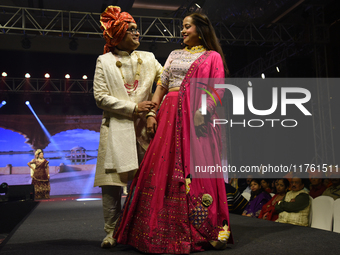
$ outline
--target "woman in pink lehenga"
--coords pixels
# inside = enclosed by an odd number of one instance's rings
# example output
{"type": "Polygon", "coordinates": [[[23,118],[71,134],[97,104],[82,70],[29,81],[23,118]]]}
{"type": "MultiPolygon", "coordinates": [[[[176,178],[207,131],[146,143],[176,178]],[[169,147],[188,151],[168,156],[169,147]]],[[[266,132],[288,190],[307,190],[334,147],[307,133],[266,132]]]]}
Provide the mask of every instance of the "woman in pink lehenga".
{"type": "Polygon", "coordinates": [[[49,163],[45,158],[44,160],[44,155],[41,149],[38,149],[35,153],[35,158],[28,163],[29,167],[30,167],[31,171],[32,184],[34,185],[35,195],[35,199],[49,199],[50,197],[50,183],[49,178],[50,180],[49,169],[49,163]]]}
{"type": "MultiPolygon", "coordinates": [[[[191,171],[194,167],[193,162],[198,166],[221,165],[219,149],[220,143],[220,132],[218,128],[214,128],[212,120],[215,116],[215,104],[211,98],[207,100],[207,116],[202,116],[201,111],[201,94],[203,90],[198,88],[198,83],[189,83],[196,78],[212,78],[219,79],[219,83],[224,83],[224,73],[227,69],[221,48],[218,42],[213,28],[209,20],[205,15],[194,13],[184,19],[182,32],[186,48],[182,50],[176,50],[171,53],[166,62],[162,76],[152,100],[157,103],[157,107],[147,114],[148,133],[154,136],[131,186],[130,192],[126,200],[123,213],[118,223],[114,237],[119,243],[132,245],[142,252],[151,253],[163,253],[186,254],[196,251],[201,251],[212,246],[216,248],[225,248],[229,238],[229,214],[223,176],[215,176],[215,178],[205,178],[204,174],[196,175],[191,171]],[[164,99],[156,117],[155,113],[167,90],[169,92],[164,99]]],[[[221,89],[215,89],[215,93],[222,97],[225,91],[221,89]]],[[[212,91],[206,83],[200,86],[204,89],[212,91]]]]}

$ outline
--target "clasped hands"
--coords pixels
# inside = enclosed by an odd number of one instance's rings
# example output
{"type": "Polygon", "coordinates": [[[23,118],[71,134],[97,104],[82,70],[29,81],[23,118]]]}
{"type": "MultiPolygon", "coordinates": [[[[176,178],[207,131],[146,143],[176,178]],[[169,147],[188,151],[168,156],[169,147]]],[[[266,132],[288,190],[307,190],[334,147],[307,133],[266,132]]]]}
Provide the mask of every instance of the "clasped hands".
{"type": "Polygon", "coordinates": [[[148,112],[154,108],[155,108],[157,104],[155,102],[149,101],[145,101],[138,103],[136,109],[138,114],[139,113],[144,112],[148,112]]]}
{"type": "MultiPolygon", "coordinates": [[[[205,116],[204,117],[198,109],[195,113],[194,119],[194,123],[196,134],[198,137],[202,136],[206,136],[207,132],[207,127],[206,123],[205,116]]],[[[147,132],[150,137],[153,137],[157,129],[157,122],[155,118],[154,117],[150,117],[148,118],[147,119],[147,132]]]]}

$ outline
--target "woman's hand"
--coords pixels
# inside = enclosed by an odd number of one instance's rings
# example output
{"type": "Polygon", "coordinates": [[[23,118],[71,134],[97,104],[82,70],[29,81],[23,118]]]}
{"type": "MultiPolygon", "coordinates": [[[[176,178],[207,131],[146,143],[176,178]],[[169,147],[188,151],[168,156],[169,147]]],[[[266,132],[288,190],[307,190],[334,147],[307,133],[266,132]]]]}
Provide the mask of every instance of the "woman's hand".
{"type": "Polygon", "coordinates": [[[149,112],[151,109],[155,108],[157,104],[155,102],[149,101],[144,101],[139,103],[138,104],[138,109],[137,113],[145,112],[149,112]]]}
{"type": "Polygon", "coordinates": [[[196,132],[196,134],[198,137],[202,136],[206,136],[207,132],[207,126],[205,122],[205,118],[198,109],[195,113],[194,119],[194,123],[196,132]]]}
{"type": "Polygon", "coordinates": [[[267,212],[263,215],[262,219],[266,220],[267,218],[268,212],[267,212]]]}
{"type": "Polygon", "coordinates": [[[157,122],[155,117],[151,116],[147,118],[147,133],[149,136],[149,137],[153,138],[157,129],[157,122]]]}

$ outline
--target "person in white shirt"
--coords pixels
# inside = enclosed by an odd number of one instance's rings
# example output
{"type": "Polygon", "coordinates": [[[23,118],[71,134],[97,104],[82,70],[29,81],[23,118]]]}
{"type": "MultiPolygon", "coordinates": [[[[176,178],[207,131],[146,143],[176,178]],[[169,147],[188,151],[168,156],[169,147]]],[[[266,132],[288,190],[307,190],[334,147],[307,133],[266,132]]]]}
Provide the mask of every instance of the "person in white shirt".
{"type": "Polygon", "coordinates": [[[104,47],[104,54],[98,57],[96,67],[94,79],[94,96],[98,107],[104,110],[100,133],[100,138],[94,186],[100,186],[102,190],[103,207],[105,224],[104,229],[107,234],[100,246],[106,248],[113,247],[116,243],[112,236],[117,221],[121,212],[121,195],[122,189],[133,177],[135,172],[138,168],[149,143],[149,139],[146,130],[145,114],[154,108],[155,103],[151,102],[153,83],[158,81],[162,71],[162,67],[151,52],[136,51],[139,45],[139,32],[135,21],[129,13],[121,11],[120,7],[110,5],[101,15],[100,21],[106,43],[104,47]]]}

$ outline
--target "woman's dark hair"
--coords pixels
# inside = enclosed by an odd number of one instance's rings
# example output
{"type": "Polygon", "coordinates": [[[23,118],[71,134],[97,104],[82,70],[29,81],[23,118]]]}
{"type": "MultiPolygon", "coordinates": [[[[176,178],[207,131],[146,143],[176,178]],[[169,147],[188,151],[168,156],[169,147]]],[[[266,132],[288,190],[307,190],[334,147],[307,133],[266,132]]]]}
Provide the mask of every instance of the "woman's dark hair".
{"type": "Polygon", "coordinates": [[[229,75],[229,70],[227,66],[223,52],[220,44],[215,33],[215,31],[209,19],[205,14],[201,13],[190,13],[192,14],[187,15],[193,19],[193,23],[196,27],[196,30],[198,34],[201,38],[200,38],[204,47],[208,50],[213,50],[219,53],[221,56],[224,66],[225,72],[227,78],[229,75]]]}
{"type": "Polygon", "coordinates": [[[267,179],[263,178],[262,180],[261,178],[261,182],[263,179],[267,184],[268,182],[268,184],[270,187],[272,182],[271,179],[267,179]]]}
{"type": "Polygon", "coordinates": [[[255,192],[251,191],[251,197],[249,201],[253,200],[255,196],[259,195],[260,193],[264,192],[264,191],[261,185],[261,179],[252,179],[250,183],[250,187],[251,186],[251,182],[255,182],[259,185],[260,189],[256,191],[255,192]]]}
{"type": "Polygon", "coordinates": [[[38,158],[41,153],[43,153],[43,151],[41,150],[36,154],[36,158],[38,158]]]}
{"type": "Polygon", "coordinates": [[[290,184],[289,180],[285,178],[282,178],[277,180],[282,180],[284,184],[286,189],[288,189],[290,185],[290,184]]]}

